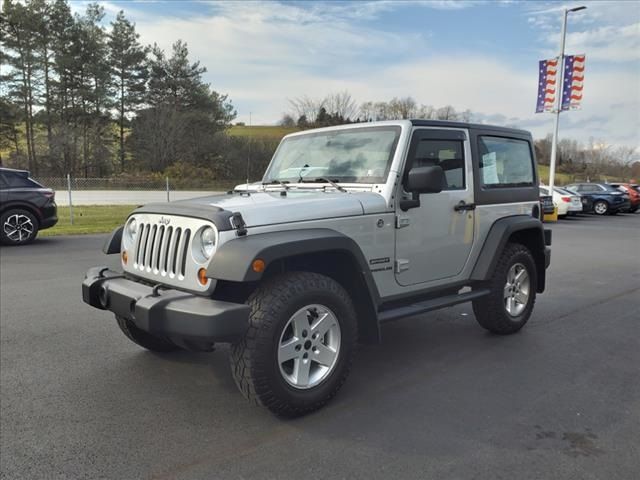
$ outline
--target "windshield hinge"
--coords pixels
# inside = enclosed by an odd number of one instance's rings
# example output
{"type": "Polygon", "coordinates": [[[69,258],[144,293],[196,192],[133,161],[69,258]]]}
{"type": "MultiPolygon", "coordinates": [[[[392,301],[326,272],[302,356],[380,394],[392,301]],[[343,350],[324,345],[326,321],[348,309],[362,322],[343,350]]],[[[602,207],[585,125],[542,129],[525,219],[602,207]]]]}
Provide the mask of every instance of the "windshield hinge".
{"type": "Polygon", "coordinates": [[[407,270],[409,270],[409,260],[407,259],[397,259],[395,262],[395,272],[398,274],[407,270]]]}
{"type": "Polygon", "coordinates": [[[406,227],[410,225],[410,218],[406,216],[397,215],[396,218],[396,229],[400,229],[406,227]]]}

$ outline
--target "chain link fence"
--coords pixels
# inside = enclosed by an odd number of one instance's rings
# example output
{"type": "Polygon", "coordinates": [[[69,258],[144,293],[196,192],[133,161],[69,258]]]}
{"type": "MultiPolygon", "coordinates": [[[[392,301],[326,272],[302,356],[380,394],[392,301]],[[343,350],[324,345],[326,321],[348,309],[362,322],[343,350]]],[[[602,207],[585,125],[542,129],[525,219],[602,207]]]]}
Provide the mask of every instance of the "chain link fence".
{"type": "Polygon", "coordinates": [[[242,180],[230,180],[214,182],[197,179],[173,179],[169,177],[159,178],[96,178],[74,177],[69,175],[65,177],[39,177],[35,178],[41,185],[56,190],[56,203],[61,206],[70,208],[71,223],[73,224],[73,207],[83,205],[140,205],[155,202],[183,200],[202,196],[210,194],[223,193],[232,189],[237,185],[246,183],[242,180]]]}

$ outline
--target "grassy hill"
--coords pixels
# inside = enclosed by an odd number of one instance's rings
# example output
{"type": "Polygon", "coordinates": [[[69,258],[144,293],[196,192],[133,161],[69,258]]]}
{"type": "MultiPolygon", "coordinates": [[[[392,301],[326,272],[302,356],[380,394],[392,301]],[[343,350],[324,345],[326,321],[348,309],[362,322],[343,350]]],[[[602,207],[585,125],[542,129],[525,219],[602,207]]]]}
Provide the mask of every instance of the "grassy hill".
{"type": "MultiPolygon", "coordinates": [[[[569,174],[562,173],[556,172],[555,179],[555,183],[559,185],[564,185],[573,182],[573,176],[569,174]]],[[[549,175],[550,169],[548,165],[538,165],[538,171],[541,182],[545,184],[549,184],[549,175]]]]}
{"type": "Polygon", "coordinates": [[[265,138],[279,140],[284,136],[299,130],[297,127],[267,126],[252,126],[234,125],[227,131],[230,135],[235,136],[259,138],[265,138]]]}

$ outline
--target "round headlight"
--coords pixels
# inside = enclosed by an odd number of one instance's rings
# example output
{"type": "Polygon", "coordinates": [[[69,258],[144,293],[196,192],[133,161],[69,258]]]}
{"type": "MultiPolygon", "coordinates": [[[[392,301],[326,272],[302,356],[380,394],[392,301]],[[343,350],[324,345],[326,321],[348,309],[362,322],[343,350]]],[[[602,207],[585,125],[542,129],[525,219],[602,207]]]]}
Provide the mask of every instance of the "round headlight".
{"type": "Polygon", "coordinates": [[[133,237],[137,234],[138,227],[136,219],[134,218],[133,220],[132,218],[128,225],[128,230],[129,234],[133,237]]]}
{"type": "Polygon", "coordinates": [[[215,244],[216,238],[214,228],[208,227],[203,229],[200,235],[201,251],[205,258],[208,259],[211,257],[214,252],[215,248],[215,244]]]}

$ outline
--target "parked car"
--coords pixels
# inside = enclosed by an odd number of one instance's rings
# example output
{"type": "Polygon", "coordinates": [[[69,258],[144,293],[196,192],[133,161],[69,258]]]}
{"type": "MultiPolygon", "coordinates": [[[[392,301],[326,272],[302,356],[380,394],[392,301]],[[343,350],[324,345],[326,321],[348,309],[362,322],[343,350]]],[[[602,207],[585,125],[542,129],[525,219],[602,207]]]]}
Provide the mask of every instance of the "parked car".
{"type": "Polygon", "coordinates": [[[640,190],[638,190],[638,185],[627,183],[613,183],[609,184],[617,188],[621,191],[629,196],[630,206],[627,212],[633,213],[637,211],[640,206],[640,190]]]}
{"type": "Polygon", "coordinates": [[[585,210],[584,203],[589,203],[583,201],[583,198],[587,198],[589,197],[584,197],[578,193],[571,192],[565,188],[559,187],[554,187],[554,189],[561,197],[562,202],[569,204],[569,210],[566,215],[576,215],[583,212],[585,210]],[[569,197],[569,201],[567,202],[567,197],[569,197]]]}
{"type": "Polygon", "coordinates": [[[593,213],[599,215],[614,214],[629,209],[630,205],[629,196],[610,184],[602,183],[576,183],[564,186],[564,188],[570,191],[579,193],[584,196],[591,197],[593,213]]]}
{"type": "Polygon", "coordinates": [[[38,231],[54,226],[57,222],[57,207],[55,201],[55,193],[51,188],[46,188],[31,178],[28,171],[0,168],[0,242],[6,245],[21,245],[29,243],[36,238],[38,231]]]}
{"type": "Polygon", "coordinates": [[[539,219],[539,184],[531,134],[526,131],[466,123],[403,120],[338,126],[295,133],[284,137],[259,184],[248,190],[178,202],[152,204],[136,209],[105,243],[104,253],[118,255],[123,274],[102,266],[89,269],[82,286],[83,300],[95,308],[114,312],[119,327],[132,342],[152,351],[170,352],[181,349],[211,351],[215,342],[229,343],[233,377],[241,392],[251,401],[284,416],[301,415],[320,408],[335,395],[348,375],[357,343],[378,343],[380,323],[470,301],[479,326],[500,335],[518,332],[530,318],[537,295],[545,290],[546,270],[550,262],[551,231],[545,230],[539,219]]]}
{"type": "Polygon", "coordinates": [[[541,219],[545,215],[553,214],[555,210],[553,199],[551,195],[543,195],[541,192],[539,198],[540,199],[541,219]]]}
{"type": "MultiPolygon", "coordinates": [[[[580,196],[558,187],[554,187],[553,198],[553,203],[558,208],[558,217],[564,217],[568,215],[573,215],[582,212],[583,208],[580,196]]],[[[545,195],[549,195],[549,188],[541,185],[540,192],[545,195]]]]}

